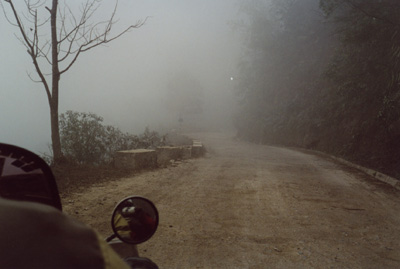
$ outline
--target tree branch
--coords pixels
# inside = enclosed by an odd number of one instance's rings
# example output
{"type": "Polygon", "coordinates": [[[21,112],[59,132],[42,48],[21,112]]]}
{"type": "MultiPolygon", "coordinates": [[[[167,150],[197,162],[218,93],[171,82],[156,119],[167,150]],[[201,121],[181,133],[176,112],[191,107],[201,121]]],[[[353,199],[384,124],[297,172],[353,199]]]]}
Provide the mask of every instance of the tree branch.
{"type": "Polygon", "coordinates": [[[35,83],[42,83],[42,81],[40,80],[34,80],[31,75],[30,73],[26,72],[31,81],[33,81],[35,83]]]}
{"type": "Polygon", "coordinates": [[[17,27],[18,27],[22,36],[22,40],[24,45],[28,48],[27,52],[31,57],[32,58],[35,69],[39,76],[45,88],[46,93],[49,101],[51,100],[51,95],[49,86],[42,72],[38,62],[37,59],[37,53],[35,53],[35,43],[37,46],[38,42],[37,29],[37,24],[36,22],[34,26],[35,28],[34,41],[30,41],[25,31],[18,14],[11,0],[5,0],[5,2],[9,3],[14,15],[14,17],[17,23],[17,27]]]}
{"type": "MultiPolygon", "coordinates": [[[[120,37],[131,30],[135,28],[139,28],[145,24],[148,18],[147,16],[144,21],[139,21],[135,24],[128,27],[123,31],[111,38],[108,38],[108,35],[111,31],[112,27],[114,23],[113,19],[115,15],[116,11],[116,5],[112,14],[109,20],[107,21],[100,22],[91,27],[87,30],[84,29],[80,37],[85,39],[85,42],[79,46],[79,47],[76,51],[72,51],[72,44],[76,39],[76,35],[78,31],[80,26],[77,28],[73,38],[71,39],[69,47],[67,51],[65,51],[65,56],[60,59],[59,62],[63,61],[73,54],[75,54],[70,62],[64,69],[60,71],[60,75],[68,71],[76,61],[82,52],[85,52],[96,47],[101,45],[106,44],[120,37]],[[104,30],[101,34],[97,33],[98,29],[98,26],[107,23],[107,24],[104,30]],[[90,36],[87,38],[88,34],[90,36]]],[[[87,10],[83,12],[86,14],[87,10]]],[[[85,24],[82,25],[85,26],[85,24]]]]}

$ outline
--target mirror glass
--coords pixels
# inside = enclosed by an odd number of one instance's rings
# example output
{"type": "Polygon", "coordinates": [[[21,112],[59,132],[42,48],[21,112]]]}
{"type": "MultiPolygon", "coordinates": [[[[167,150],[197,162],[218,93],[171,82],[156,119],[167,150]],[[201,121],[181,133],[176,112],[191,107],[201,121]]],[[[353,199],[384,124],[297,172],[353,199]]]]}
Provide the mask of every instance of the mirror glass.
{"type": "Polygon", "coordinates": [[[126,243],[137,244],[144,242],[151,238],[158,226],[159,217],[158,212],[154,204],[147,199],[142,197],[133,196],[125,199],[118,204],[114,211],[112,218],[112,228],[117,237],[126,243]]]}
{"type": "Polygon", "coordinates": [[[55,180],[50,168],[42,159],[33,153],[24,149],[14,146],[0,143],[0,196],[4,198],[15,200],[37,202],[53,206],[61,210],[61,203],[55,180]]]}

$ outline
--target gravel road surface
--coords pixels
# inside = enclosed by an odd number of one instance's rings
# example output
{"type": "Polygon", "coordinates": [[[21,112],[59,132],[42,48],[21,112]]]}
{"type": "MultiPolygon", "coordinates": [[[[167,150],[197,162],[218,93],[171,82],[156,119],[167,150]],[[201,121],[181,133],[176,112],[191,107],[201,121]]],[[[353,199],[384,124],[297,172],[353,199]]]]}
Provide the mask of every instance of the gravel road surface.
{"type": "Polygon", "coordinates": [[[201,139],[209,151],[205,157],[176,163],[172,166],[152,171],[141,172],[133,177],[99,184],[63,198],[64,210],[69,214],[98,230],[104,237],[111,233],[110,223],[111,213],[116,203],[123,198],[132,194],[144,196],[154,201],[160,212],[160,222],[159,229],[151,240],[138,246],[141,255],[151,258],[162,268],[400,268],[400,192],[354,169],[349,168],[324,157],[289,149],[252,144],[234,140],[231,134],[192,134],[192,138],[201,139]]]}

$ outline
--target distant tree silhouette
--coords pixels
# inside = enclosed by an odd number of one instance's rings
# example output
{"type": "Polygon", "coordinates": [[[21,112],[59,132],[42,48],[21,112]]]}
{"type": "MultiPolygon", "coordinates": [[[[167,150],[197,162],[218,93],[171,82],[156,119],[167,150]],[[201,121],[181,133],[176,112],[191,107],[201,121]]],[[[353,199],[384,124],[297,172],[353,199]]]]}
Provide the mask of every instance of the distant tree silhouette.
{"type": "Polygon", "coordinates": [[[108,43],[118,38],[132,29],[140,27],[144,24],[145,20],[129,26],[121,32],[111,36],[112,27],[115,23],[115,18],[117,2],[108,19],[98,22],[92,21],[92,18],[99,6],[99,1],[93,0],[87,1],[82,4],[80,8],[80,14],[77,16],[67,4],[67,1],[63,1],[64,5],[61,7],[58,0],[52,0],[51,8],[45,5],[49,2],[44,0],[32,1],[23,1],[25,6],[25,12],[19,11],[12,0],[4,0],[8,5],[12,14],[7,14],[6,6],[2,6],[7,19],[10,24],[17,27],[20,33],[19,39],[25,47],[31,59],[38,77],[37,79],[30,78],[35,82],[42,83],[47,95],[50,110],[52,146],[54,162],[59,162],[63,157],[60,140],[58,111],[59,99],[59,85],[60,77],[71,68],[81,54],[100,45],[108,43]],[[45,35],[47,31],[49,35],[45,35]]]}

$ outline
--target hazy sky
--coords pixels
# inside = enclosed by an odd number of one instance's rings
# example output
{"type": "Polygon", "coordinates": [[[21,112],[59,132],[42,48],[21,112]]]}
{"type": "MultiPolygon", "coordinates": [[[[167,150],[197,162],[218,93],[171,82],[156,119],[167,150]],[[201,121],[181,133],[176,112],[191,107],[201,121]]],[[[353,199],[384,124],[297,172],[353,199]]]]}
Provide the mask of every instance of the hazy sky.
{"type": "MultiPolygon", "coordinates": [[[[133,30],[122,37],[106,46],[98,47],[82,55],[70,71],[63,75],[60,82],[60,113],[69,110],[85,112],[92,112],[104,117],[105,123],[119,127],[124,131],[139,133],[147,126],[154,129],[174,127],[168,122],[175,122],[176,115],[170,115],[163,105],[166,97],[167,84],[175,76],[181,74],[189,74],[201,83],[205,91],[206,107],[204,116],[212,120],[229,119],[227,108],[232,106],[231,92],[234,82],[230,78],[235,75],[241,47],[240,37],[230,28],[230,22],[237,19],[238,13],[237,1],[232,0],[120,0],[117,13],[118,22],[114,31],[142,19],[148,18],[144,26],[133,30]]],[[[22,44],[16,39],[17,29],[8,24],[1,12],[0,17],[0,31],[2,38],[0,44],[0,141],[19,145],[37,152],[45,151],[50,140],[49,109],[45,92],[41,84],[35,84],[28,78],[27,73],[35,74],[30,58],[22,44]]],[[[98,11],[99,19],[104,19],[111,12],[114,1],[106,0],[98,11]]],[[[67,1],[74,5],[81,1],[67,1]]],[[[5,8],[8,13],[10,8],[3,2],[5,8]]]]}

